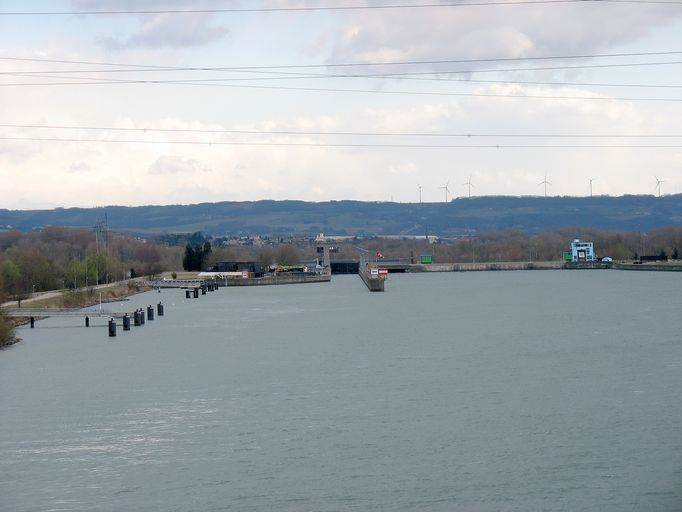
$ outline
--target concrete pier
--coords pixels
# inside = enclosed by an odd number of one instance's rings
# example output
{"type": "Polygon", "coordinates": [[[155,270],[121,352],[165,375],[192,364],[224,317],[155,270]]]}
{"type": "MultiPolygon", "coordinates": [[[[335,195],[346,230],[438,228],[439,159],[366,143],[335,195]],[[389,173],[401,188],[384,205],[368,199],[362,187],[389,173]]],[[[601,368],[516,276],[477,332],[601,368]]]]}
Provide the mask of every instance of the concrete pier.
{"type": "Polygon", "coordinates": [[[362,280],[371,292],[383,292],[385,289],[385,277],[381,275],[371,275],[371,270],[373,269],[378,270],[377,266],[374,263],[372,269],[368,267],[369,264],[363,259],[361,259],[359,266],[358,274],[362,280]]]}

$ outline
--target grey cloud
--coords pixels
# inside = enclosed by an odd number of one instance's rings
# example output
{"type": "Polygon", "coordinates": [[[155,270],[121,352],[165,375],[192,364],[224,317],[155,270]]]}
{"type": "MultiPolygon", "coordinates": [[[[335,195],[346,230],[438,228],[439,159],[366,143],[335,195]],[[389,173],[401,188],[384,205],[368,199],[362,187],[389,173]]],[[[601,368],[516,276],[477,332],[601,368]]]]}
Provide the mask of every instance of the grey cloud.
{"type": "MultiPolygon", "coordinates": [[[[162,13],[146,15],[131,15],[139,18],[140,24],[139,29],[129,34],[121,35],[107,35],[96,39],[99,45],[109,50],[121,50],[129,48],[177,48],[207,45],[224,38],[229,34],[229,30],[223,25],[216,22],[218,14],[212,13],[195,13],[177,14],[162,13]]],[[[83,10],[124,10],[189,9],[216,8],[214,3],[203,1],[184,1],[171,3],[155,0],[148,0],[142,5],[137,1],[110,1],[78,0],[73,3],[74,9],[83,10]]]]}
{"type": "Polygon", "coordinates": [[[144,20],[140,30],[126,37],[120,37],[110,36],[102,37],[97,40],[98,44],[109,50],[120,50],[128,48],[180,48],[206,45],[224,38],[229,32],[227,28],[223,26],[211,24],[213,16],[209,14],[189,14],[181,16],[165,14],[160,14],[144,20]]]}
{"type": "Polygon", "coordinates": [[[682,12],[659,5],[616,6],[610,4],[580,3],[547,6],[515,5],[503,7],[466,7],[383,11],[379,13],[359,11],[345,14],[345,25],[336,38],[330,62],[369,62],[399,60],[444,60],[462,57],[467,58],[519,57],[541,55],[603,52],[615,46],[632,42],[647,35],[656,28],[672,24],[682,17],[682,12]]]}

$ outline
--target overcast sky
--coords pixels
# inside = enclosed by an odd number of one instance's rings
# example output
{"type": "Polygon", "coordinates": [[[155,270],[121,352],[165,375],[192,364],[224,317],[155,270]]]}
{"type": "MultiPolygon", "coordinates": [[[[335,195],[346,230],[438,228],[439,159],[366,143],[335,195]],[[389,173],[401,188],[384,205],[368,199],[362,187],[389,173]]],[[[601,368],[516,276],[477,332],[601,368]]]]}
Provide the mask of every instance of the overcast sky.
{"type": "MultiPolygon", "coordinates": [[[[448,199],[467,195],[470,175],[473,195],[543,195],[545,175],[548,195],[589,195],[591,182],[594,194],[655,194],[658,177],[663,194],[682,193],[682,63],[682,5],[582,2],[388,9],[78,15],[0,15],[0,208],[22,209],[52,207],[159,204],[262,199],[418,201],[420,184],[423,201],[444,201],[448,182],[448,199]],[[659,55],[518,60],[524,58],[654,53],[659,55]]],[[[439,3],[433,0],[148,0],[0,1],[0,12],[262,8],[439,3]]]]}

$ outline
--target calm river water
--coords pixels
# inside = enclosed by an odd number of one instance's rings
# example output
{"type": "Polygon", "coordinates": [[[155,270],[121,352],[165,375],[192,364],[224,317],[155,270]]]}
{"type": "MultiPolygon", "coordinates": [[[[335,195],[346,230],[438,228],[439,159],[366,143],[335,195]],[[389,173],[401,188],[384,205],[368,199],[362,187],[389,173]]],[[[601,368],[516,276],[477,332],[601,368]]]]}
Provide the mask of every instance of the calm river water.
{"type": "Polygon", "coordinates": [[[188,301],[180,290],[147,293],[110,307],[127,310],[163,300],[167,315],[109,340],[102,319],[86,330],[79,319],[49,319],[19,332],[25,341],[0,353],[0,511],[343,511],[347,510],[496,511],[682,511],[682,274],[610,271],[532,271],[391,275],[385,293],[370,294],[357,276],[334,276],[333,283],[225,289],[188,301]]]}

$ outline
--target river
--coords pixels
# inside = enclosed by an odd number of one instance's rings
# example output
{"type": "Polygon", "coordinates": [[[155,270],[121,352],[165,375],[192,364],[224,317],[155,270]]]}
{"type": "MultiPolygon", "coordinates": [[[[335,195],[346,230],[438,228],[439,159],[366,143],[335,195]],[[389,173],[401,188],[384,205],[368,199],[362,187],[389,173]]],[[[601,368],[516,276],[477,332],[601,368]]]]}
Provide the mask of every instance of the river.
{"type": "Polygon", "coordinates": [[[332,283],[222,289],[188,301],[181,290],[145,293],[106,307],[126,311],[163,300],[166,316],[108,339],[104,319],[93,319],[86,329],[78,318],[55,318],[37,322],[36,329],[20,328],[22,342],[0,353],[0,511],[344,511],[348,510],[495,511],[682,511],[682,274],[599,270],[491,272],[391,275],[384,293],[369,293],[358,276],[334,276],[332,283]]]}

